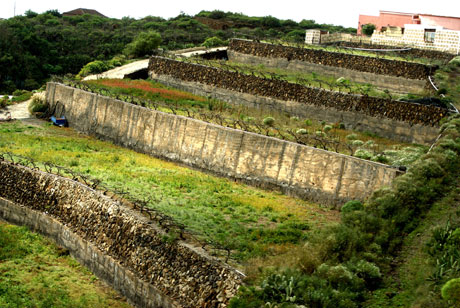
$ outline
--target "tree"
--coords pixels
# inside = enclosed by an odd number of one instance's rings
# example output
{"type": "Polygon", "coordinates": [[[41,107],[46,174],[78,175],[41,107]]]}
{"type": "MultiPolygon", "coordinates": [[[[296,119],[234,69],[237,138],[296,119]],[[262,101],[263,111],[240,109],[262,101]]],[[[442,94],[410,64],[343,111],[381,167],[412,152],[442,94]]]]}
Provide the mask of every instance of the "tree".
{"type": "Polygon", "coordinates": [[[373,24],[369,24],[371,23],[367,24],[366,24],[362,26],[362,33],[368,36],[371,36],[376,28],[377,27],[373,24]]]}
{"type": "Polygon", "coordinates": [[[161,42],[161,35],[154,31],[149,31],[147,32],[142,32],[138,35],[136,37],[132,42],[127,45],[123,52],[126,55],[130,57],[140,57],[152,54],[155,49],[157,49],[161,42]]]}

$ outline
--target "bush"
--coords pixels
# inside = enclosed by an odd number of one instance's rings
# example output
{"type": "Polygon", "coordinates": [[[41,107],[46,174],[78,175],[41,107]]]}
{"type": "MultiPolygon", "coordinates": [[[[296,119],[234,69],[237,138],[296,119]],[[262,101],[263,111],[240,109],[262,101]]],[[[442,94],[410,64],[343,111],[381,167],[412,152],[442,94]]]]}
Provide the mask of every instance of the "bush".
{"type": "Polygon", "coordinates": [[[346,202],[341,208],[341,212],[344,213],[360,210],[363,210],[363,206],[361,202],[358,200],[353,200],[346,202]]]}
{"type": "Polygon", "coordinates": [[[218,37],[214,36],[206,39],[201,45],[202,46],[204,46],[208,48],[215,47],[224,46],[228,44],[228,43],[218,37]]]}
{"type": "Polygon", "coordinates": [[[299,129],[295,132],[298,134],[302,134],[300,135],[304,134],[308,134],[308,131],[306,129],[300,128],[302,129],[299,129]]]}
{"type": "Polygon", "coordinates": [[[30,113],[44,112],[47,110],[48,106],[46,102],[46,100],[45,93],[43,92],[41,93],[35,93],[32,97],[31,103],[30,103],[28,108],[29,108],[30,113]]]}
{"type": "Polygon", "coordinates": [[[366,24],[362,26],[362,32],[364,35],[371,36],[376,28],[377,27],[373,24],[369,24],[371,23],[367,24],[366,24]]]}
{"type": "Polygon", "coordinates": [[[124,54],[129,57],[141,57],[152,54],[154,50],[158,48],[161,43],[161,35],[154,31],[149,31],[147,32],[143,32],[139,33],[133,41],[127,45],[123,51],[124,54]]]}
{"type": "Polygon", "coordinates": [[[272,117],[267,117],[263,119],[263,123],[268,126],[273,126],[275,123],[275,119],[272,117]]]}
{"type": "Polygon", "coordinates": [[[97,60],[88,63],[82,68],[78,74],[78,76],[83,77],[85,77],[92,74],[99,74],[108,70],[112,68],[112,67],[105,62],[103,61],[97,60]]]}
{"type": "Polygon", "coordinates": [[[442,298],[448,300],[454,302],[452,303],[460,304],[460,278],[450,279],[442,288],[441,291],[442,298]]]}
{"type": "Polygon", "coordinates": [[[354,134],[350,134],[346,136],[346,139],[351,140],[356,140],[357,139],[357,135],[353,133],[354,134]]]}
{"type": "Polygon", "coordinates": [[[0,109],[5,108],[7,105],[8,107],[9,101],[9,100],[8,96],[3,96],[5,97],[1,97],[0,100],[0,109]]]}

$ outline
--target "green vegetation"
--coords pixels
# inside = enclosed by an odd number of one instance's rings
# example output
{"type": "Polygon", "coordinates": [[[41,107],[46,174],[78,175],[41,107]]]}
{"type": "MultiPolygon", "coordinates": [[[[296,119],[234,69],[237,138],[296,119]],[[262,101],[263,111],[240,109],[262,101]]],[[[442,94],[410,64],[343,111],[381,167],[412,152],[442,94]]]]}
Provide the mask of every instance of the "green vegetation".
{"type": "Polygon", "coordinates": [[[458,56],[453,59],[446,65],[441,67],[436,73],[434,77],[435,81],[439,88],[438,93],[440,95],[446,95],[446,100],[455,105],[458,110],[460,107],[460,56],[458,56]]]}
{"type": "MultiPolygon", "coordinates": [[[[50,162],[60,165],[101,180],[108,186],[129,191],[131,195],[141,200],[149,200],[148,206],[170,216],[178,222],[184,224],[191,233],[199,240],[210,244],[207,248],[213,247],[231,249],[231,257],[241,262],[257,257],[266,257],[278,255],[301,243],[307,238],[310,231],[329,223],[336,221],[337,215],[335,211],[324,209],[312,203],[288,197],[276,192],[271,193],[212,176],[167,162],[104,142],[80,135],[71,129],[57,128],[48,124],[42,127],[27,126],[18,122],[0,124],[0,152],[8,151],[30,157],[39,162],[50,162]]],[[[215,253],[226,253],[222,250],[215,253]]]]}
{"type": "Polygon", "coordinates": [[[373,24],[366,24],[362,26],[362,33],[368,36],[371,36],[376,28],[377,27],[373,24]]]}
{"type": "MultiPolygon", "coordinates": [[[[352,132],[346,129],[342,123],[328,123],[307,119],[301,120],[297,117],[291,117],[282,112],[271,110],[252,108],[241,106],[234,106],[208,98],[204,98],[171,88],[165,86],[156,82],[139,80],[119,80],[102,79],[84,82],[93,90],[99,93],[160,110],[165,112],[177,114],[195,118],[225,126],[253,132],[333,151],[355,156],[366,159],[397,166],[410,166],[412,162],[426,152],[427,146],[410,145],[379,137],[374,134],[363,132],[352,132]],[[137,102],[135,98],[140,98],[137,102]]],[[[66,81],[73,85],[80,85],[72,81],[66,81]]]]}
{"type": "Polygon", "coordinates": [[[25,307],[23,308],[46,307],[80,308],[91,307],[131,307],[116,294],[113,290],[109,289],[99,282],[97,278],[68,255],[68,251],[58,247],[43,237],[29,231],[24,227],[13,226],[0,222],[0,306],[6,308],[25,307]]]}
{"type": "MultiPolygon", "coordinates": [[[[239,296],[232,301],[232,307],[258,307],[267,303],[273,304],[282,304],[288,307],[289,303],[317,307],[358,307],[368,300],[372,291],[377,290],[374,294],[382,294],[378,288],[383,286],[382,275],[387,277],[391,270],[391,261],[398,253],[405,235],[414,231],[435,203],[447,198],[458,182],[460,162],[460,117],[456,116],[447,121],[442,128],[443,136],[431,152],[418,159],[407,173],[395,179],[391,188],[384,188],[376,191],[363,207],[346,205],[339,225],[323,229],[315,236],[310,237],[303,250],[291,256],[297,260],[289,269],[280,268],[267,275],[264,279],[251,282],[260,286],[242,288],[239,296]]],[[[374,298],[375,307],[381,307],[384,300],[378,301],[374,298]]],[[[387,306],[395,307],[395,302],[387,306]]]]}
{"type": "Polygon", "coordinates": [[[0,93],[11,93],[16,89],[32,90],[37,88],[52,75],[77,74],[85,64],[95,61],[107,61],[117,55],[121,54],[127,45],[132,46],[127,51],[129,55],[138,56],[148,55],[159,39],[154,39],[155,44],[151,46],[132,42],[140,34],[158,32],[161,36],[161,48],[170,50],[194,47],[203,44],[215,44],[217,39],[225,41],[234,36],[245,38],[283,38],[303,42],[305,29],[316,28],[330,31],[355,32],[356,29],[337,26],[317,24],[311,20],[298,23],[291,20],[280,20],[273,17],[250,17],[243,14],[201,11],[196,17],[182,14],[169,19],[151,16],[138,19],[127,17],[116,19],[90,15],[74,16],[62,16],[56,9],[39,14],[29,11],[23,16],[18,16],[0,21],[0,93]],[[198,16],[205,17],[214,16],[226,24],[223,30],[216,30],[197,20],[198,16]]]}
{"type": "Polygon", "coordinates": [[[125,55],[132,58],[148,56],[153,54],[153,52],[157,49],[161,42],[161,35],[154,31],[149,31],[147,32],[142,32],[138,34],[132,42],[127,45],[123,51],[125,55]]]}
{"type": "MultiPolygon", "coordinates": [[[[255,76],[265,78],[269,77],[289,81],[287,82],[295,83],[311,87],[321,88],[333,91],[365,95],[376,97],[386,98],[390,97],[395,100],[406,99],[413,99],[420,98],[427,95],[430,96],[430,93],[412,93],[403,95],[399,93],[386,90],[381,90],[368,83],[364,84],[351,81],[342,77],[337,78],[321,75],[315,72],[306,72],[267,67],[263,65],[251,65],[230,61],[206,61],[206,65],[222,69],[236,71],[246,74],[251,74],[255,76]]],[[[186,59],[189,61],[202,64],[202,60],[198,59],[186,59]]]]}
{"type": "Polygon", "coordinates": [[[228,44],[228,42],[221,39],[221,38],[215,36],[213,37],[208,38],[203,42],[202,46],[204,46],[208,48],[223,46],[228,44]]]}

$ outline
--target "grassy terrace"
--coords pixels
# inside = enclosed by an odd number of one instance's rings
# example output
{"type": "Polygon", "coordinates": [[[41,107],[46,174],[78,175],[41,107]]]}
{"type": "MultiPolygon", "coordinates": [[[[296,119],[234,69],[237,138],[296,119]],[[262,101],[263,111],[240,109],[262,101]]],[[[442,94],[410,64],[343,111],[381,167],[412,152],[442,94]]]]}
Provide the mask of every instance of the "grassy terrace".
{"type": "Polygon", "coordinates": [[[287,46],[301,48],[320,50],[331,52],[335,52],[349,54],[371,57],[376,58],[381,58],[390,60],[412,62],[416,63],[436,65],[440,65],[444,64],[444,61],[435,59],[414,57],[409,55],[402,56],[396,52],[383,52],[379,53],[370,51],[353,49],[336,46],[332,46],[304,44],[295,44],[287,42],[281,41],[261,41],[267,43],[287,46]]]}
{"type": "Polygon", "coordinates": [[[174,113],[199,119],[217,124],[249,131],[297,142],[316,147],[355,156],[396,166],[409,166],[413,161],[427,150],[425,146],[411,145],[379,137],[371,133],[352,131],[344,129],[342,123],[327,123],[313,119],[301,119],[297,117],[291,117],[284,113],[271,110],[263,110],[241,106],[234,106],[218,101],[194,95],[171,88],[155,82],[142,80],[116,80],[102,79],[85,82],[96,92],[129,101],[135,98],[157,102],[156,109],[170,113],[174,113]],[[274,119],[272,124],[269,118],[274,119]]]}
{"type": "MultiPolygon", "coordinates": [[[[386,90],[386,91],[378,89],[371,84],[364,84],[355,82],[342,78],[337,78],[321,75],[314,72],[308,73],[299,71],[287,70],[259,65],[252,65],[229,61],[206,61],[205,64],[210,66],[228,70],[228,69],[241,72],[245,74],[251,74],[260,77],[265,78],[269,77],[282,79],[292,83],[302,84],[307,86],[348,93],[366,95],[374,97],[389,98],[396,100],[409,99],[414,99],[429,95],[429,93],[412,93],[402,94],[386,90]]],[[[204,61],[196,58],[177,58],[180,60],[184,60],[202,64],[204,61]]]]}
{"type": "Polygon", "coordinates": [[[338,213],[309,202],[296,199],[274,192],[268,192],[209,175],[154,158],[79,134],[68,128],[57,128],[45,122],[38,126],[26,125],[18,122],[0,124],[0,152],[8,151],[33,158],[38,162],[50,162],[60,165],[101,180],[108,186],[126,190],[139,199],[151,198],[148,205],[184,224],[200,240],[231,249],[231,258],[240,262],[248,261],[253,258],[281,255],[307,238],[310,231],[338,221],[338,213]]]}
{"type": "Polygon", "coordinates": [[[60,307],[64,308],[105,307],[125,308],[132,307],[121,299],[119,295],[104,285],[93,275],[68,255],[68,252],[59,248],[43,237],[29,231],[24,227],[18,227],[0,222],[0,307],[6,308],[21,307],[60,307]]]}

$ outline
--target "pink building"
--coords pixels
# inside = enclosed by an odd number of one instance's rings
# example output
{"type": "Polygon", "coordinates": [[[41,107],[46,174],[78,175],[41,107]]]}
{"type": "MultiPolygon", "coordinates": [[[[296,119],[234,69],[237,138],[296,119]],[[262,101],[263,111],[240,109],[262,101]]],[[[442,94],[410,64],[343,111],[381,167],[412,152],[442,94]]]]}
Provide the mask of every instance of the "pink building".
{"type": "Polygon", "coordinates": [[[460,30],[460,17],[455,17],[441,16],[426,14],[405,13],[385,11],[380,11],[379,16],[363,15],[359,15],[359,21],[357,30],[357,34],[361,34],[362,26],[366,24],[374,24],[379,32],[385,27],[395,27],[404,28],[404,25],[409,24],[420,24],[426,26],[438,26],[452,30],[460,30]]]}

